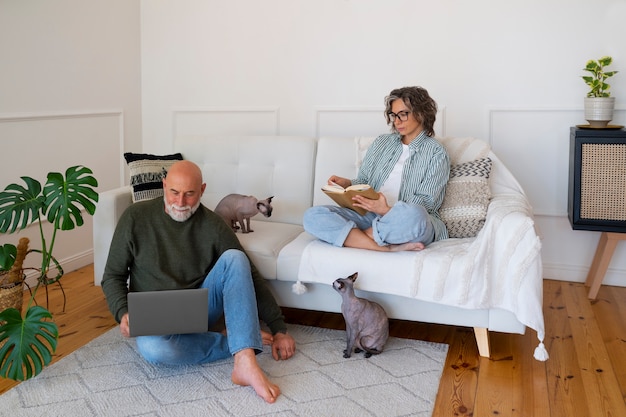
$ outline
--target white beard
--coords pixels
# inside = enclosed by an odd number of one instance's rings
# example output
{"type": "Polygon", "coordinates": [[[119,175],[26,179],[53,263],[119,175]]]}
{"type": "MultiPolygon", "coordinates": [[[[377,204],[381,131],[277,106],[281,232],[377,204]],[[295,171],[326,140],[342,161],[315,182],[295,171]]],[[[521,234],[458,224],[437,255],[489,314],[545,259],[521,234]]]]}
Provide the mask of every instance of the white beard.
{"type": "Polygon", "coordinates": [[[178,206],[174,204],[168,204],[164,197],[165,209],[166,213],[174,220],[178,222],[183,222],[187,220],[196,212],[200,205],[200,201],[195,205],[193,207],[189,206],[178,206]]]}

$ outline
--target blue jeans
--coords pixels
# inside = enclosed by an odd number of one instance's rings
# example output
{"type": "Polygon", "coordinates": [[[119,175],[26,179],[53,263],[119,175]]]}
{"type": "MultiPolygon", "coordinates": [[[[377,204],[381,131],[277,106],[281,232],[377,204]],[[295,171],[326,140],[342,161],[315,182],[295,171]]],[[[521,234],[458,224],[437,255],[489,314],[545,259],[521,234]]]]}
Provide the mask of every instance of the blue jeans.
{"type": "Polygon", "coordinates": [[[262,343],[255,291],[252,279],[249,260],[242,251],[232,249],[223,253],[205,279],[201,287],[209,289],[209,324],[214,323],[224,315],[228,336],[215,332],[158,336],[138,336],[136,341],[139,352],[148,362],[174,365],[197,364],[212,362],[229,357],[244,349],[251,348],[258,352],[262,351],[262,343]]]}
{"type": "Polygon", "coordinates": [[[374,213],[368,212],[363,216],[354,211],[349,209],[331,205],[315,206],[308,209],[304,212],[303,225],[305,230],[316,237],[335,246],[342,247],[348,235],[353,228],[364,230],[372,227],[374,239],[379,246],[383,246],[391,244],[401,244],[409,242],[420,242],[427,245],[434,241],[434,228],[427,211],[424,207],[403,202],[397,202],[385,216],[379,216],[374,213]]]}

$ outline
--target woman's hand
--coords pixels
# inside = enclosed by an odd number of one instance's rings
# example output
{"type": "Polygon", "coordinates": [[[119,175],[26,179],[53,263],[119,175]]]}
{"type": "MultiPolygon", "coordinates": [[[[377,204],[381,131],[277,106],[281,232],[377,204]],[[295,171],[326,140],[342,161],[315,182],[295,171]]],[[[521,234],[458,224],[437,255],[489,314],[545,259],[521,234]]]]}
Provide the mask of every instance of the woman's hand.
{"type": "Polygon", "coordinates": [[[351,180],[346,178],[341,177],[334,175],[332,175],[328,180],[328,184],[331,185],[336,184],[341,186],[344,188],[348,187],[348,186],[352,185],[351,180]]]}
{"type": "Polygon", "coordinates": [[[352,199],[354,202],[354,206],[362,208],[368,211],[376,214],[382,216],[384,215],[391,209],[388,205],[387,201],[383,193],[378,193],[379,199],[376,200],[367,198],[359,195],[355,195],[352,199]]]}

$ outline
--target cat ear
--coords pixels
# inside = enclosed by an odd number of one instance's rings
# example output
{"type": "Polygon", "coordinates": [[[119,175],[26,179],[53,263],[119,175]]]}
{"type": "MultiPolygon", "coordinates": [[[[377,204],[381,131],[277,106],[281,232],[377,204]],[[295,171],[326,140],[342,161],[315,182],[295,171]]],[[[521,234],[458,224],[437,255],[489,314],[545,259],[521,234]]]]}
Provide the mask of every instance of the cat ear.
{"type": "Polygon", "coordinates": [[[358,275],[358,272],[355,272],[355,273],[349,276],[348,279],[349,279],[353,282],[357,279],[358,275]]]}

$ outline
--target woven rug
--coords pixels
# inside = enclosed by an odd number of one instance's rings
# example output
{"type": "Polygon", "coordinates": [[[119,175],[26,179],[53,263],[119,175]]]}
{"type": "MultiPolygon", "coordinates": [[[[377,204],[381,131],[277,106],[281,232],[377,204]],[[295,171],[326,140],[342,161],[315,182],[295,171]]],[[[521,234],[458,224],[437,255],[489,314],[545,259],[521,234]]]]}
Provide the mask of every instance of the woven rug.
{"type": "Polygon", "coordinates": [[[360,353],[344,360],[342,352],[345,347],[346,331],[289,325],[289,331],[297,342],[297,355],[286,361],[274,361],[268,346],[257,357],[261,366],[272,380],[281,388],[282,394],[274,404],[267,404],[249,387],[241,387],[231,383],[232,359],[199,366],[154,366],[144,361],[137,353],[134,340],[121,337],[118,327],[113,329],[47,368],[35,378],[24,382],[0,396],[0,416],[74,416],[78,417],[99,416],[189,417],[198,416],[290,416],[384,416],[431,416],[448,347],[444,344],[396,338],[390,338],[383,353],[366,359],[360,353]]]}

